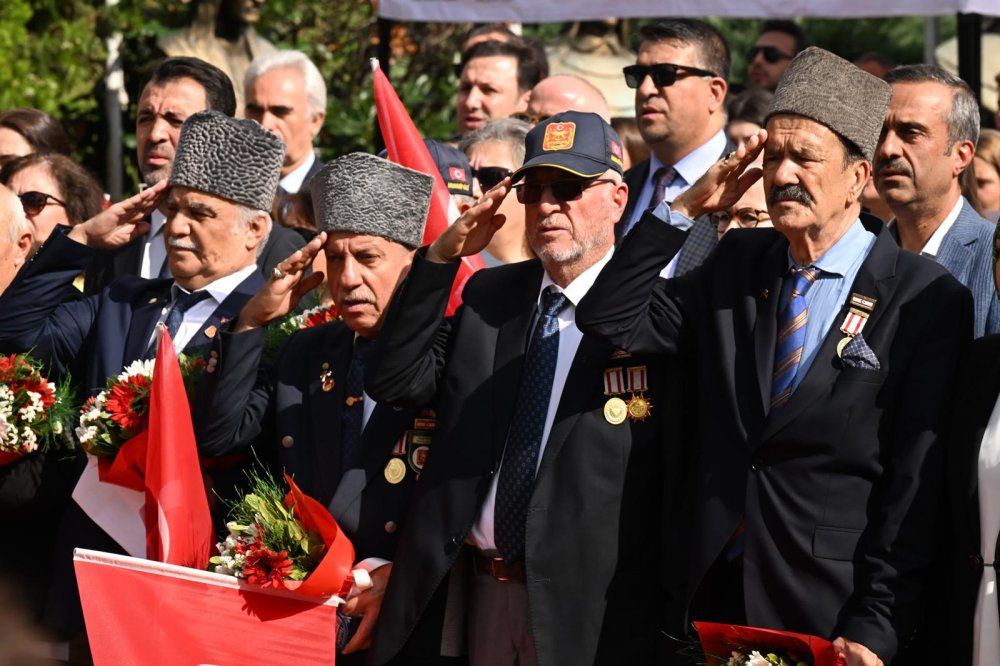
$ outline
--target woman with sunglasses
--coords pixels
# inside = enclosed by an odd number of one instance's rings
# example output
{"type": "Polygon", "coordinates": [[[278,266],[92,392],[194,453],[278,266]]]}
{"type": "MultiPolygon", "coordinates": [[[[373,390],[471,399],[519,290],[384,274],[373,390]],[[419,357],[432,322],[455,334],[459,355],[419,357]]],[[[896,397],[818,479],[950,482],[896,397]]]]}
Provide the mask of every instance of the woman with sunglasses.
{"type": "MultiPolygon", "coordinates": [[[[477,198],[509,176],[522,165],[525,151],[524,139],[530,128],[524,121],[509,118],[492,121],[465,136],[459,147],[466,154],[472,167],[474,180],[474,193],[477,198]]],[[[525,234],[525,207],[509,194],[497,210],[507,218],[504,226],[497,232],[481,255],[487,267],[528,260],[534,258],[525,234]]]]}
{"type": "Polygon", "coordinates": [[[6,163],[0,171],[0,181],[18,194],[25,212],[34,229],[34,252],[46,241],[57,225],[72,226],[90,218],[99,213],[104,207],[104,198],[101,186],[85,169],[64,155],[53,153],[36,153],[21,157],[6,163]]]}

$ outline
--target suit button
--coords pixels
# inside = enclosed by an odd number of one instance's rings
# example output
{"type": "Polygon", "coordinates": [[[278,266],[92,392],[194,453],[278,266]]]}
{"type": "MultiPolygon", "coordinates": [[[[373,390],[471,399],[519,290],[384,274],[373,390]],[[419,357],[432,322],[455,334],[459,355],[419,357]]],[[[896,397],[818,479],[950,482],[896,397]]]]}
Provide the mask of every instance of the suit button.
{"type": "Polygon", "coordinates": [[[281,445],[285,448],[291,448],[294,444],[294,440],[292,436],[286,434],[280,441],[281,445]]]}
{"type": "Polygon", "coordinates": [[[391,534],[395,533],[397,530],[397,524],[393,521],[389,521],[385,523],[384,528],[386,533],[391,534]]]}
{"type": "Polygon", "coordinates": [[[968,556],[968,561],[971,568],[975,570],[982,570],[984,567],[984,560],[980,555],[976,554],[968,556]]]}

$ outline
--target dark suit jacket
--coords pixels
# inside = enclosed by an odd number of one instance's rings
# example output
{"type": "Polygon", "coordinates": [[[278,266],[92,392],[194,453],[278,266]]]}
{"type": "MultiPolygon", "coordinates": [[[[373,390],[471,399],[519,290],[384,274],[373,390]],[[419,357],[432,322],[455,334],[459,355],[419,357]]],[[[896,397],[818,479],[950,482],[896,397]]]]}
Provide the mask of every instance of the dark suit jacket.
{"type": "Polygon", "coordinates": [[[973,344],[963,368],[955,403],[954,427],[948,451],[948,501],[950,536],[943,541],[948,545],[948,576],[946,580],[944,601],[936,607],[939,612],[931,626],[942,639],[939,649],[947,649],[949,657],[956,664],[972,664],[974,614],[983,570],[978,489],[978,458],[983,436],[1000,393],[1000,336],[995,335],[978,339],[973,344]]]}
{"type": "MultiPolygon", "coordinates": [[[[613,346],[585,335],[571,366],[539,468],[526,524],[527,585],[533,632],[540,664],[650,663],[662,624],[658,563],[662,481],[660,417],[671,409],[661,401],[663,375],[657,362],[638,355],[612,359],[613,346]],[[603,417],[605,368],[646,366],[653,412],[648,420],[612,425],[603,417]]],[[[375,663],[382,664],[400,653],[420,622],[428,623],[428,604],[443,586],[481,509],[505,445],[543,273],[540,261],[529,261],[476,272],[464,288],[462,309],[451,319],[442,318],[457,266],[429,263],[418,253],[407,279],[398,290],[369,361],[366,388],[375,399],[395,404],[419,404],[436,398],[439,407],[435,447],[415,493],[414,506],[400,544],[372,650],[375,663]]]]}
{"type": "Polygon", "coordinates": [[[298,331],[283,344],[272,361],[259,368],[266,335],[263,329],[239,334],[224,331],[216,342],[218,366],[201,380],[193,413],[196,435],[202,454],[222,455],[245,449],[253,443],[263,459],[276,460],[278,469],[289,472],[302,490],[325,506],[332,506],[334,516],[354,544],[356,561],[372,556],[392,560],[419,469],[409,454],[420,454],[412,450],[398,456],[408,465],[403,481],[394,485],[385,479],[384,470],[398,442],[414,430],[420,409],[395,409],[387,405],[377,404],[363,432],[361,460],[356,468],[341,470],[341,412],[355,333],[340,322],[298,331]],[[324,365],[332,372],[332,390],[322,390],[324,365]]]}
{"type": "MultiPolygon", "coordinates": [[[[0,298],[0,348],[14,352],[31,351],[34,356],[50,366],[57,376],[70,371],[86,392],[97,392],[104,386],[107,378],[119,374],[124,366],[144,356],[162,308],[169,300],[172,280],[146,280],[132,276],[123,277],[96,294],[71,302],[62,302],[62,295],[72,287],[72,281],[93,258],[93,250],[66,238],[62,227],[55,232],[0,298]]],[[[83,512],[75,502],[69,501],[62,519],[45,624],[58,631],[72,633],[82,630],[83,621],[72,563],[72,548],[79,547],[121,553],[121,548],[83,512]]],[[[213,313],[184,349],[188,353],[197,353],[199,347],[206,347],[225,320],[233,318],[264,282],[259,272],[252,272],[213,313]]]]}
{"type": "MultiPolygon", "coordinates": [[[[695,226],[689,231],[676,267],[675,275],[682,275],[702,263],[714,248],[718,241],[718,233],[706,214],[695,221],[695,226]]],[[[624,212],[615,228],[616,245],[620,245],[629,221],[632,217],[636,204],[649,176],[650,160],[648,159],[635,165],[625,174],[624,179],[629,189],[628,199],[624,212]]],[[[735,150],[736,146],[728,139],[720,158],[735,150]]]]}
{"type": "Polygon", "coordinates": [[[845,366],[835,351],[847,305],[842,307],[805,377],[784,408],[773,419],[767,416],[781,286],[788,269],[788,241],[774,229],[730,231],[704,264],[683,277],[667,281],[657,277],[658,269],[684,241],[684,233],[648,215],[615,255],[579,308],[577,318],[582,328],[630,351],[691,354],[698,370],[692,389],[698,392],[697,432],[687,556],[667,562],[667,571],[687,571],[686,603],[740,524],[745,521],[744,583],[746,616],[751,625],[792,630],[831,638],[842,635],[868,647],[889,664],[913,627],[930,577],[943,506],[944,438],[959,359],[971,335],[972,303],[969,293],[942,266],[900,250],[880,222],[867,218],[866,225],[878,236],[851,289],[878,301],[862,335],[881,363],[879,371],[845,366]]]}
{"type": "MultiPolygon", "coordinates": [[[[85,272],[84,294],[91,295],[97,293],[112,283],[116,278],[127,275],[138,276],[140,269],[147,235],[142,235],[124,246],[115,250],[99,251],[95,253],[85,272]]],[[[274,223],[266,244],[256,260],[263,276],[269,276],[274,266],[278,264],[304,245],[302,237],[293,230],[274,223]]]]}

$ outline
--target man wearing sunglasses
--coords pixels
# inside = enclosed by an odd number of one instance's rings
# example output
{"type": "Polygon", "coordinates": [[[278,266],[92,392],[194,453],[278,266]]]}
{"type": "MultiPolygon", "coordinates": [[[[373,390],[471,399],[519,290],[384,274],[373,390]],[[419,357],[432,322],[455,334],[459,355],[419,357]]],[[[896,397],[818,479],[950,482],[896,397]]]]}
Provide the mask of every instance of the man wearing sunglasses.
{"type": "Polygon", "coordinates": [[[672,203],[646,216],[609,263],[577,310],[581,328],[635,353],[659,351],[673,358],[689,358],[697,370],[687,376],[700,408],[689,416],[695,430],[685,444],[698,453],[683,476],[692,480],[687,489],[685,523],[669,526],[668,541],[686,546],[668,553],[667,570],[686,572],[686,580],[670,591],[671,601],[687,608],[688,619],[767,627],[829,638],[848,666],[926,663],[926,654],[908,661],[901,657],[931,599],[931,583],[942,576],[938,562],[944,505],[944,460],[958,366],[971,339],[973,304],[968,290],[938,264],[900,248],[880,220],[861,214],[860,195],[868,180],[892,90],[888,84],[831,53],[811,47],[795,58],[777,89],[762,132],[711,168],[704,178],[672,203]],[[728,208],[762,174],[774,230],[730,231],[702,267],[671,281],[657,278],[659,266],[681,243],[693,216],[728,208]],[[763,171],[747,168],[763,150],[763,171]]]}
{"type": "MultiPolygon", "coordinates": [[[[636,65],[624,68],[625,81],[635,92],[636,117],[640,133],[651,150],[651,158],[632,167],[624,178],[629,187],[629,202],[614,232],[619,242],[639,220],[646,210],[664,201],[671,201],[704,174],[715,161],[735,149],[724,133],[726,117],[724,105],[730,68],[729,46],[720,32],[706,23],[691,19],[674,19],[647,25],[640,30],[640,44],[636,65]]],[[[707,218],[699,221],[681,252],[663,270],[666,277],[682,274],[701,263],[718,241],[715,228],[707,218]]]]}
{"type": "Polygon", "coordinates": [[[526,136],[526,163],[492,190],[429,247],[418,252],[407,278],[397,291],[367,365],[366,390],[381,403],[408,404],[435,396],[438,404],[435,449],[423,471],[399,547],[372,649],[372,662],[380,665],[399,655],[417,625],[443,627],[442,645],[468,631],[470,664],[653,664],[662,616],[659,553],[663,476],[661,425],[672,412],[662,400],[664,371],[646,356],[617,354],[613,347],[579,334],[574,321],[575,306],[613,253],[613,227],[625,204],[628,189],[622,182],[621,145],[613,129],[594,113],[564,112],[538,125],[526,136]],[[528,240],[539,259],[478,272],[464,288],[462,308],[452,318],[443,317],[459,258],[480,252],[503,221],[496,211],[510,192],[511,179],[525,211],[528,240]]]}
{"type": "Polygon", "coordinates": [[[749,87],[762,88],[773,92],[792,59],[800,52],[809,46],[809,42],[803,30],[795,22],[788,20],[771,20],[764,23],[754,45],[747,54],[747,77],[749,87]]]}

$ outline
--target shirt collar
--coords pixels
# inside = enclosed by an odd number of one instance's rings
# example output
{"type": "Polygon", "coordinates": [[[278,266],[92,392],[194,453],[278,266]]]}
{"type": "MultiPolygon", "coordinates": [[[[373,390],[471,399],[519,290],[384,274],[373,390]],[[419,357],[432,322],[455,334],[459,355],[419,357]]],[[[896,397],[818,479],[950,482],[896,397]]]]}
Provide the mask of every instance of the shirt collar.
{"type": "MultiPolygon", "coordinates": [[[[235,289],[239,285],[253,273],[253,271],[258,270],[257,264],[253,263],[235,272],[217,279],[207,285],[196,291],[207,291],[210,295],[217,305],[222,303],[235,289]]],[[[171,288],[171,295],[174,301],[179,293],[191,293],[175,282],[171,288]]]]}
{"type": "Polygon", "coordinates": [[[310,150],[304,162],[298,167],[284,177],[279,181],[279,185],[285,192],[292,193],[296,193],[301,189],[305,179],[316,160],[315,152],[310,150]]]}
{"type": "Polygon", "coordinates": [[[155,209],[150,216],[150,224],[149,237],[152,238],[158,234],[162,229],[166,222],[165,214],[158,209],[155,209]]]}
{"type": "Polygon", "coordinates": [[[540,311],[542,294],[547,287],[551,285],[564,294],[568,300],[575,308],[587,293],[594,283],[598,275],[606,264],[610,261],[613,251],[613,246],[602,258],[588,268],[575,279],[564,289],[555,284],[548,274],[544,273],[535,307],[540,311]]]}
{"type": "MultiPolygon", "coordinates": [[[[856,219],[844,234],[821,256],[812,265],[820,269],[824,273],[842,276],[846,275],[859,256],[864,254],[869,240],[869,232],[865,229],[860,219],[856,219]]],[[[796,266],[789,248],[788,258],[789,268],[796,266]]]]}
{"type": "Polygon", "coordinates": [[[939,251],[944,238],[951,229],[961,211],[965,201],[964,197],[960,196],[953,208],[931,236],[919,254],[935,258],[939,251]]]}
{"type": "MultiPolygon", "coordinates": [[[[680,159],[673,167],[679,176],[685,181],[687,185],[691,185],[707,172],[710,167],[719,159],[725,149],[727,140],[724,130],[720,130],[707,141],[680,159]]],[[[650,161],[650,172],[648,176],[648,182],[652,182],[653,176],[659,168],[666,166],[659,160],[655,154],[651,154],[650,161]]]]}

